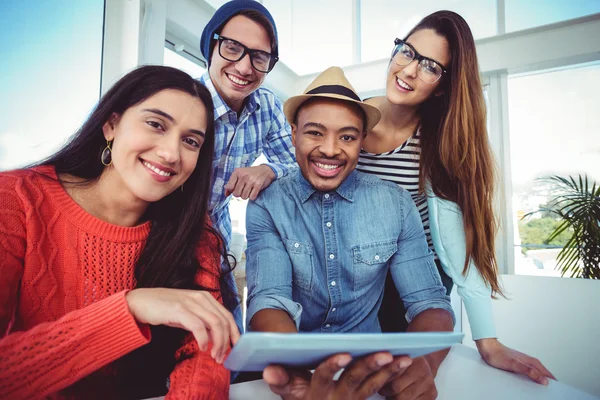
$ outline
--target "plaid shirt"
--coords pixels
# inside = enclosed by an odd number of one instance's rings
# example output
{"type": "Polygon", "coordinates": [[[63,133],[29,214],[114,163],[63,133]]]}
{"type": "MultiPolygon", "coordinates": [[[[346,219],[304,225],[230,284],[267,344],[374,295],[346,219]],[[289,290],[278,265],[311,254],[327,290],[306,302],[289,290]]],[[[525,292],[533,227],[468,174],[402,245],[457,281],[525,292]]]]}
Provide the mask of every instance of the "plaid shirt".
{"type": "Polygon", "coordinates": [[[215,152],[213,162],[212,191],[209,208],[211,219],[215,228],[223,235],[228,247],[231,240],[232,226],[228,207],[230,196],[225,196],[225,186],[236,168],[251,166],[258,157],[264,153],[268,161],[267,165],[273,169],[277,179],[287,174],[290,169],[297,166],[291,140],[291,129],[284,116],[281,102],[270,90],[261,87],[249,95],[240,116],[227,105],[218,93],[207,72],[198,80],[210,90],[214,104],[215,132],[215,152]]]}

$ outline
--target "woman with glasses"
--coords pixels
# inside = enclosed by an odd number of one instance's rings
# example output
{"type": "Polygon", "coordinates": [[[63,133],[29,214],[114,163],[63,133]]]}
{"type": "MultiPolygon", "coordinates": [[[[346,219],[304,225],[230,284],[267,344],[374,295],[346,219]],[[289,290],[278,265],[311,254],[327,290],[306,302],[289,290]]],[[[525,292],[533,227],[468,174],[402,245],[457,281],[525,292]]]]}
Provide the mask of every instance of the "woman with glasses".
{"type": "Polygon", "coordinates": [[[220,259],[227,259],[221,236],[209,225],[207,213],[214,141],[213,104],[209,90],[185,73],[171,67],[143,66],[127,74],[108,91],[71,141],[55,154],[31,168],[0,173],[0,395],[1,399],[81,398],[126,399],[155,397],[228,399],[229,373],[222,365],[231,343],[240,338],[234,319],[221,303],[236,296],[221,278],[220,259]]]}
{"type": "MultiPolygon", "coordinates": [[[[368,99],[367,103],[377,106],[383,114],[379,124],[366,136],[357,169],[398,184],[410,192],[419,210],[429,245],[435,255],[442,280],[449,293],[455,283],[464,303],[479,352],[486,362],[494,367],[527,375],[534,381],[544,384],[553,376],[538,360],[502,345],[496,338],[490,297],[502,294],[498,276],[494,245],[497,226],[492,206],[494,194],[494,164],[486,130],[486,113],[473,36],[465,20],[455,12],[441,11],[427,16],[403,39],[396,39],[387,72],[385,96],[368,99]]],[[[382,329],[389,331],[402,331],[406,329],[403,306],[389,276],[380,316],[382,329]]]]}

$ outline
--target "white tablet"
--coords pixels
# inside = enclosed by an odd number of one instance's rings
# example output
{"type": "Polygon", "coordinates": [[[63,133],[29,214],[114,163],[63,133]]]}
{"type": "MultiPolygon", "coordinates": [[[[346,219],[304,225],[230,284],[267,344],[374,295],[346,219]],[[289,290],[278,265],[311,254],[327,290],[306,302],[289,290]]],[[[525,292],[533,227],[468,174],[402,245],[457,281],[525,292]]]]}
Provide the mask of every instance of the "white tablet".
{"type": "Polygon", "coordinates": [[[334,334],[314,333],[299,333],[295,334],[251,332],[244,334],[233,348],[223,366],[233,371],[262,371],[266,366],[274,364],[292,367],[314,368],[327,358],[338,353],[348,353],[354,358],[381,351],[387,351],[394,355],[407,355],[413,358],[450,347],[456,343],[460,343],[464,335],[460,333],[446,332],[390,333],[338,333],[334,334]]]}

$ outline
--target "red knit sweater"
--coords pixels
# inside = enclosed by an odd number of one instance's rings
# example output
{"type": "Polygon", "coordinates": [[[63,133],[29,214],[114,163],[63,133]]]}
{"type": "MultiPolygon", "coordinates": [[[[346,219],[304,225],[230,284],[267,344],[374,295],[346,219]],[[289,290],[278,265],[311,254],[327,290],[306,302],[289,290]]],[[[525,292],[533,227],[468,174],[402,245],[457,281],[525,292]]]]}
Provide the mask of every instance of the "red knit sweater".
{"type": "MultiPolygon", "coordinates": [[[[0,399],[77,398],[119,398],[119,393],[111,383],[118,371],[111,363],[151,341],[149,326],[135,322],[127,306],[125,294],[135,286],[134,264],[150,232],[150,222],[134,227],[115,226],[93,217],[76,204],[58,182],[53,167],[41,167],[36,170],[47,174],[55,179],[43,178],[31,170],[0,173],[0,399]],[[84,381],[72,385],[89,375],[84,381]]],[[[229,372],[210,357],[210,352],[201,352],[191,334],[176,355],[178,362],[170,377],[170,387],[167,398],[186,399],[223,399],[228,397],[229,372]]],[[[218,289],[219,257],[205,245],[197,250],[203,266],[214,269],[215,274],[199,273],[196,280],[203,286],[218,289]]],[[[215,297],[222,302],[220,293],[215,292],[215,297]]]]}

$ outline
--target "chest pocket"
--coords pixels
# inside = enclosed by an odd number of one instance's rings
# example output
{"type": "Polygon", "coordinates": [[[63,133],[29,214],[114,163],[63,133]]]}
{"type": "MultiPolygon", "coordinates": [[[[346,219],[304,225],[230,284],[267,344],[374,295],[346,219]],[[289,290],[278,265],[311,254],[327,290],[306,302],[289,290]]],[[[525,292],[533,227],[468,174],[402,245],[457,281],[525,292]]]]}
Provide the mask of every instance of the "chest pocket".
{"type": "Polygon", "coordinates": [[[313,268],[314,270],[313,261],[313,250],[312,246],[294,240],[284,239],[285,245],[292,264],[293,272],[292,274],[293,278],[293,285],[307,291],[312,290],[313,282],[313,268]]]}
{"type": "Polygon", "coordinates": [[[355,246],[352,248],[353,254],[353,288],[355,292],[359,291],[366,286],[370,284],[382,276],[385,276],[386,270],[386,266],[389,260],[397,252],[397,242],[395,238],[391,240],[375,242],[363,245],[355,246]]]}

